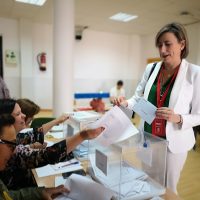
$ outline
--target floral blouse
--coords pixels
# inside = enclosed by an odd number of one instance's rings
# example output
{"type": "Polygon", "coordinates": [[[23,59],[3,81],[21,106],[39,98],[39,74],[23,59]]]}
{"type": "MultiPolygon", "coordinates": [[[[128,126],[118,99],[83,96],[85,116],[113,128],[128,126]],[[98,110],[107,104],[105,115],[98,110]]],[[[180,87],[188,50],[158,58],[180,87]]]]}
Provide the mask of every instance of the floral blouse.
{"type": "Polygon", "coordinates": [[[34,129],[25,132],[17,134],[17,140],[18,144],[15,150],[14,154],[9,161],[5,170],[0,173],[0,177],[1,179],[9,189],[18,189],[24,187],[28,187],[36,185],[34,180],[32,176],[31,169],[47,165],[48,164],[54,164],[61,161],[68,160],[74,157],[72,152],[68,154],[66,152],[67,148],[66,144],[66,140],[61,141],[55,144],[50,147],[46,147],[45,149],[33,149],[28,145],[37,141],[43,143],[44,141],[44,134],[34,129]]]}

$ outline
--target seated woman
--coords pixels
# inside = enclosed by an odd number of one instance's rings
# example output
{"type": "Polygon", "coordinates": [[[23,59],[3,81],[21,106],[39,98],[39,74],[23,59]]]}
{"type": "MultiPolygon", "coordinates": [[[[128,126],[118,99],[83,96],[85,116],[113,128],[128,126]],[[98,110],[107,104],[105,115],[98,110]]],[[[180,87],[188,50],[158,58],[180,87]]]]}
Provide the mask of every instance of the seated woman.
{"type": "Polygon", "coordinates": [[[26,115],[25,120],[25,124],[28,129],[30,127],[30,123],[31,123],[35,115],[39,113],[40,109],[40,107],[32,101],[26,98],[22,98],[24,99],[17,99],[17,101],[16,101],[19,105],[21,109],[22,113],[26,115]]]}
{"type": "MultiPolygon", "coordinates": [[[[26,140],[32,136],[29,136],[33,133],[35,133],[38,137],[38,141],[35,142],[30,144],[30,147],[36,149],[40,148],[44,148],[46,147],[46,143],[43,143],[43,132],[44,134],[47,132],[54,126],[63,122],[67,120],[68,118],[69,117],[65,114],[64,114],[59,117],[58,118],[51,121],[42,125],[42,127],[38,127],[28,131],[27,129],[20,131],[17,138],[18,138],[20,144],[26,144],[31,142],[29,141],[27,142],[26,140]],[[39,134],[42,133],[41,135],[39,134]]],[[[32,101],[28,99],[24,98],[23,99],[19,99],[15,102],[20,106],[21,110],[21,111],[25,116],[25,127],[28,128],[30,127],[30,124],[36,114],[38,114],[40,110],[40,107],[32,101]]]]}
{"type": "MultiPolygon", "coordinates": [[[[54,164],[58,162],[62,161],[66,159],[70,159],[70,153],[74,148],[85,140],[96,138],[103,131],[102,127],[96,129],[90,130],[86,130],[82,131],[71,137],[61,141],[57,143],[50,147],[47,147],[43,149],[34,149],[24,145],[33,143],[37,141],[39,137],[37,137],[44,134],[40,132],[35,133],[30,131],[27,135],[27,140],[23,140],[23,145],[20,145],[21,140],[18,136],[22,134],[17,134],[17,140],[18,145],[17,146],[14,154],[10,160],[5,170],[0,174],[0,178],[4,181],[8,188],[18,188],[30,186],[34,185],[34,181],[32,179],[32,174],[30,169],[43,166],[49,164],[54,164]]],[[[20,132],[21,130],[25,128],[25,115],[21,111],[21,109],[14,99],[5,99],[7,100],[0,99],[0,115],[5,113],[10,114],[15,118],[14,128],[15,126],[16,133],[20,132]]]]}
{"type": "MultiPolygon", "coordinates": [[[[5,184],[0,180],[0,199],[11,200],[38,200],[42,199],[47,200],[52,199],[52,196],[64,192],[69,192],[67,189],[62,186],[59,186],[55,188],[34,187],[25,188],[18,190],[12,191],[14,190],[8,190],[5,184]]],[[[4,170],[8,161],[11,157],[16,147],[16,134],[15,129],[13,125],[15,121],[14,117],[10,115],[4,114],[5,115],[0,115],[0,171],[4,170]]]]}

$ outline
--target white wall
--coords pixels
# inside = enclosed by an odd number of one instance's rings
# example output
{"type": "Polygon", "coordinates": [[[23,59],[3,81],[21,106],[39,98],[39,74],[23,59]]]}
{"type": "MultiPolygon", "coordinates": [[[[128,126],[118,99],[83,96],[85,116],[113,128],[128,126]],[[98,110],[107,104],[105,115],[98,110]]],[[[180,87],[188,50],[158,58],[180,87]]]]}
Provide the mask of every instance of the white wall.
{"type": "MultiPolygon", "coordinates": [[[[133,94],[137,83],[140,79],[146,65],[146,59],[159,56],[154,44],[154,40],[155,34],[146,36],[132,35],[126,35],[93,31],[88,29],[83,32],[83,36],[81,41],[75,41],[74,70],[74,92],[87,92],[108,91],[115,84],[118,79],[124,80],[128,98],[133,94]]],[[[11,49],[17,51],[18,59],[17,65],[9,65],[4,62],[4,76],[7,84],[13,97],[26,97],[30,98],[37,103],[43,108],[52,108],[52,80],[53,72],[52,31],[52,25],[44,24],[37,24],[24,20],[19,21],[10,19],[0,18],[0,34],[3,35],[3,51],[5,55],[5,49],[11,49]],[[40,71],[36,59],[37,54],[43,51],[47,53],[47,71],[44,72],[40,71]]],[[[200,65],[200,23],[187,27],[188,34],[190,42],[190,52],[188,60],[196,64],[200,65]]]]}
{"type": "Polygon", "coordinates": [[[17,98],[20,97],[21,92],[20,85],[20,59],[19,54],[20,56],[19,45],[19,27],[18,22],[17,20],[13,20],[2,18],[0,18],[0,35],[4,36],[3,37],[3,57],[4,73],[4,77],[8,87],[10,90],[12,96],[17,98]],[[17,64],[9,64],[5,63],[5,52],[7,49],[10,50],[14,50],[17,54],[17,64]]]}
{"type": "Polygon", "coordinates": [[[114,86],[117,80],[122,79],[124,82],[125,88],[127,92],[127,96],[130,96],[133,92],[135,86],[135,82],[137,82],[138,69],[140,64],[140,51],[138,50],[140,47],[140,36],[132,36],[109,33],[99,32],[87,30],[84,33],[81,41],[76,41],[75,46],[75,59],[74,63],[75,77],[75,92],[93,92],[104,91],[109,92],[110,88],[114,86]]]}
{"type": "MultiPolygon", "coordinates": [[[[117,80],[120,79],[124,80],[127,97],[131,96],[135,88],[140,66],[140,37],[136,35],[132,36],[86,30],[81,41],[75,41],[74,80],[74,91],[85,92],[109,91],[112,86],[115,85],[117,80]]],[[[19,61],[16,67],[9,71],[8,72],[9,66],[4,64],[5,78],[12,96],[17,97],[26,97],[31,99],[37,103],[43,108],[52,108],[52,71],[53,66],[52,39],[52,26],[45,24],[36,24],[22,19],[18,22],[14,20],[1,19],[1,23],[2,28],[0,30],[4,30],[6,37],[2,40],[14,40],[18,46],[11,44],[11,49],[17,49],[17,52],[20,52],[19,61]],[[42,72],[40,71],[36,60],[37,54],[43,51],[47,53],[47,72],[42,72]],[[11,75],[15,76],[18,81],[18,85],[16,82],[11,75]],[[16,34],[14,36],[8,34],[12,32],[16,34]],[[14,71],[18,70],[17,73],[14,71]],[[11,28],[15,30],[10,30],[11,28]]],[[[10,46],[6,44],[4,47],[4,51],[10,46]]]]}

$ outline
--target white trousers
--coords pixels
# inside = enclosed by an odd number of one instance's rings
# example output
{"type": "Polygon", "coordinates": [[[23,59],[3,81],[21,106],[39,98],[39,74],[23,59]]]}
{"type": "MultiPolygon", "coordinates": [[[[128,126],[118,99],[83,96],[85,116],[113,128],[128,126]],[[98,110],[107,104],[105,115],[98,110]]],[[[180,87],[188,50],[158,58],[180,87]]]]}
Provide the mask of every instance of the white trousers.
{"type": "Polygon", "coordinates": [[[177,186],[180,176],[182,170],[186,160],[188,152],[187,152],[176,154],[173,153],[168,150],[167,152],[166,169],[166,187],[170,189],[177,194],[177,186]]]}

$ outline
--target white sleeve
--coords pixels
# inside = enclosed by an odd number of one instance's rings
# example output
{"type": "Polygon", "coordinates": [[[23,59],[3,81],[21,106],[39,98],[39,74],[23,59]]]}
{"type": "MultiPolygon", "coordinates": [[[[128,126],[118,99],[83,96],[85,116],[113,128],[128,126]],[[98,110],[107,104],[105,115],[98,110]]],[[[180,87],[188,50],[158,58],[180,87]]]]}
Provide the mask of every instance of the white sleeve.
{"type": "Polygon", "coordinates": [[[135,104],[136,103],[137,103],[140,98],[143,97],[144,92],[146,84],[149,78],[150,73],[153,66],[153,63],[149,64],[148,64],[144,72],[141,80],[137,86],[134,94],[131,98],[127,100],[128,102],[128,107],[129,109],[133,109],[133,107],[135,104]]]}

